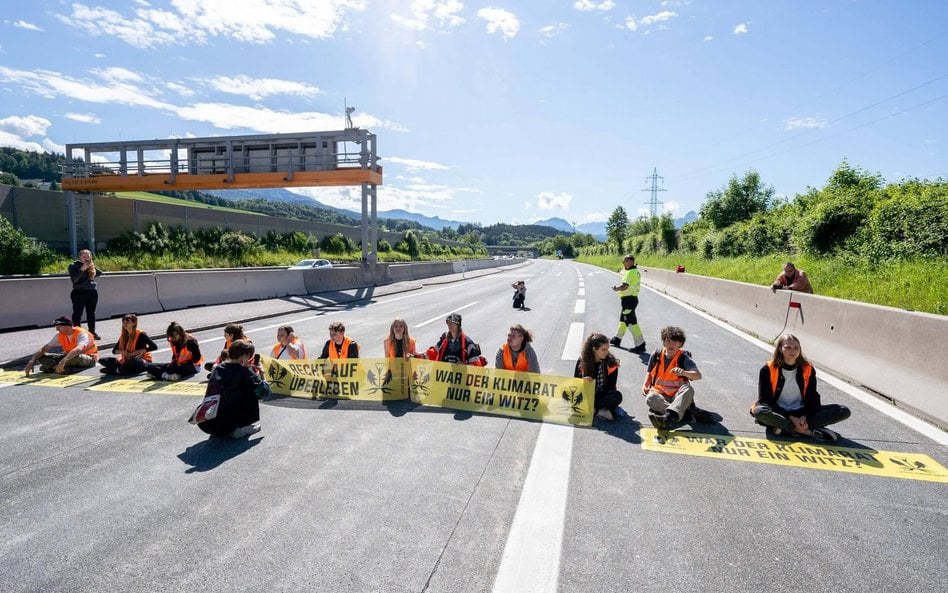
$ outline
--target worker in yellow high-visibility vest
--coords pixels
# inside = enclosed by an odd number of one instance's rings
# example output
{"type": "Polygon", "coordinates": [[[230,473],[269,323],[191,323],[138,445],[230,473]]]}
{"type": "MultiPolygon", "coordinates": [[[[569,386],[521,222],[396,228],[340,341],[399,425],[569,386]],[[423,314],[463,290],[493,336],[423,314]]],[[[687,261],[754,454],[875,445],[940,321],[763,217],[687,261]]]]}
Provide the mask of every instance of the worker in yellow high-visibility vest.
{"type": "Polygon", "coordinates": [[[646,351],[645,341],[641,330],[638,324],[635,311],[638,304],[638,295],[640,287],[640,274],[635,264],[635,258],[630,254],[623,258],[623,280],[621,284],[612,286],[612,290],[618,293],[621,304],[620,321],[615,336],[610,340],[610,344],[617,347],[621,346],[621,341],[628,328],[632,332],[634,344],[630,352],[641,353],[646,351]]]}

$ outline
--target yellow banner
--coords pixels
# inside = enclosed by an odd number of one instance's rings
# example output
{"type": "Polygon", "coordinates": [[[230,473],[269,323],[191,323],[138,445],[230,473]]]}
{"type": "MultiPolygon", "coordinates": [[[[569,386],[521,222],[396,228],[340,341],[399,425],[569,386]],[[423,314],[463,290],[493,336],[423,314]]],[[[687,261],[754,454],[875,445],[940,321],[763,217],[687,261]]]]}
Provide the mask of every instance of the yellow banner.
{"type": "Polygon", "coordinates": [[[89,375],[77,374],[72,374],[60,375],[53,373],[43,373],[35,372],[28,377],[22,371],[0,370],[0,383],[21,384],[31,384],[49,387],[68,387],[95,380],[99,377],[89,375]]]}
{"type": "Polygon", "coordinates": [[[425,405],[529,419],[568,425],[591,426],[594,412],[594,383],[580,379],[439,362],[417,359],[411,359],[411,398],[414,402],[425,405]]]}
{"type": "Polygon", "coordinates": [[[407,375],[408,365],[404,359],[379,358],[338,360],[334,363],[327,359],[278,360],[261,355],[261,365],[273,393],[292,397],[376,401],[406,400],[409,396],[407,375]]]}
{"type": "Polygon", "coordinates": [[[176,395],[204,395],[207,387],[206,382],[199,383],[186,381],[174,382],[149,380],[145,378],[130,378],[126,379],[116,379],[95,384],[86,388],[86,390],[126,393],[150,393],[176,395]]]}
{"type": "Polygon", "coordinates": [[[668,432],[660,436],[654,428],[642,428],[642,446],[645,450],[750,462],[854,473],[877,476],[948,483],[948,470],[928,455],[831,446],[813,443],[772,441],[765,439],[715,435],[678,431],[668,432]]]}

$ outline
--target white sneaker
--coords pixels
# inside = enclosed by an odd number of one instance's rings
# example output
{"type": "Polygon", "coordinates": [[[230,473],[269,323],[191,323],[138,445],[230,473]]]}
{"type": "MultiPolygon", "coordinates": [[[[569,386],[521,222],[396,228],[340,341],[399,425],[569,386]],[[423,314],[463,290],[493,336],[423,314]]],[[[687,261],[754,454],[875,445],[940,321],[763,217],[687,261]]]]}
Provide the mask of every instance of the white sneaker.
{"type": "Polygon", "coordinates": [[[173,374],[164,373],[166,374],[163,374],[163,378],[169,381],[179,381],[182,377],[178,374],[171,373],[173,374]]]}
{"type": "Polygon", "coordinates": [[[169,374],[165,372],[166,373],[162,373],[161,378],[163,380],[168,380],[169,374]]]}
{"type": "Polygon", "coordinates": [[[609,421],[613,421],[615,419],[613,413],[608,409],[604,408],[599,410],[596,414],[596,416],[605,419],[609,421]]]}
{"type": "Polygon", "coordinates": [[[232,438],[239,438],[251,435],[261,430],[260,426],[252,424],[246,426],[240,427],[231,432],[229,436],[232,438]]]}

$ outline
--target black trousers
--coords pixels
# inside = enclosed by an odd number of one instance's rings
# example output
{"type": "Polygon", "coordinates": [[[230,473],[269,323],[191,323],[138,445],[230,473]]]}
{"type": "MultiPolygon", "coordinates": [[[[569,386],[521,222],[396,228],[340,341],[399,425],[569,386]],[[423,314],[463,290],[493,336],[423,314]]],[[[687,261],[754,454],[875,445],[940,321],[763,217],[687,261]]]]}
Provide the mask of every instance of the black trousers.
{"type": "Polygon", "coordinates": [[[83,310],[85,310],[88,329],[90,332],[95,333],[96,321],[95,315],[98,298],[97,290],[81,290],[73,289],[70,294],[73,307],[72,318],[72,322],[74,326],[79,326],[81,322],[83,310]]]}
{"type": "MultiPolygon", "coordinates": [[[[849,417],[851,413],[848,407],[836,404],[822,405],[818,411],[807,416],[807,423],[810,428],[820,428],[843,421],[849,417]]],[[[787,416],[780,414],[766,405],[755,405],[750,413],[760,425],[778,428],[790,433],[795,432],[792,423],[787,416]]]]}
{"type": "Polygon", "coordinates": [[[595,401],[594,406],[597,411],[601,409],[607,409],[614,413],[623,400],[622,394],[617,390],[610,391],[597,391],[595,394],[595,401]]]}

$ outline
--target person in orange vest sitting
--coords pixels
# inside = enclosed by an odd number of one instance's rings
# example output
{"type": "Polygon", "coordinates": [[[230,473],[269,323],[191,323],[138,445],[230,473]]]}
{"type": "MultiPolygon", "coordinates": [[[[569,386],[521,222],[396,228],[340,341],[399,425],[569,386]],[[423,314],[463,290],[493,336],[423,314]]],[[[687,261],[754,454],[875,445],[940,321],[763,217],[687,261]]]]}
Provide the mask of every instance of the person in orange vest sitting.
{"type": "Polygon", "coordinates": [[[446,318],[447,331],[441,335],[436,345],[428,350],[427,357],[432,360],[451,363],[471,364],[477,366],[484,366],[485,361],[479,345],[462,331],[462,316],[458,313],[451,313],[446,318]]]}
{"type": "Polygon", "coordinates": [[[293,326],[285,325],[279,327],[277,331],[277,342],[273,347],[271,353],[272,358],[277,359],[288,359],[297,360],[306,358],[306,351],[303,343],[294,333],[293,326]]]}
{"type": "Polygon", "coordinates": [[[91,332],[74,325],[70,317],[63,316],[53,321],[56,333],[52,339],[35,353],[25,367],[24,371],[27,376],[31,374],[35,365],[40,363],[40,371],[44,373],[54,372],[58,374],[63,374],[70,371],[93,367],[98,359],[98,350],[91,332]],[[57,347],[61,348],[62,353],[52,353],[47,350],[57,347]]]}
{"type": "Polygon", "coordinates": [[[510,326],[506,341],[498,350],[495,357],[495,368],[515,371],[541,373],[538,358],[535,351],[531,345],[532,339],[532,333],[519,324],[510,326]]]}
{"type": "Polygon", "coordinates": [[[324,345],[320,358],[334,361],[338,359],[350,359],[359,358],[359,354],[360,350],[358,344],[353,340],[345,335],[346,328],[343,323],[337,321],[329,324],[329,330],[330,338],[324,345]]]}
{"type": "Polygon", "coordinates": [[[389,334],[383,339],[383,347],[385,358],[400,358],[419,357],[423,356],[416,351],[416,340],[410,336],[407,324],[404,319],[398,318],[391,323],[389,334]]]}
{"type": "MultiPolygon", "coordinates": [[[[649,418],[654,427],[660,430],[671,428],[679,422],[695,420],[693,407],[695,391],[690,382],[702,379],[702,375],[689,353],[681,349],[687,339],[681,327],[667,326],[661,330],[660,336],[664,347],[654,352],[650,359],[642,390],[649,408],[649,418]]],[[[705,417],[699,421],[708,421],[705,417]]]]}
{"type": "Polygon", "coordinates": [[[212,371],[214,367],[220,364],[228,358],[228,353],[230,345],[237,340],[243,340],[252,343],[252,341],[246,334],[241,324],[232,323],[225,326],[224,331],[225,342],[221,352],[215,360],[204,364],[205,370],[212,371]]]}
{"type": "Polygon", "coordinates": [[[848,419],[851,413],[848,407],[836,404],[822,405],[818,390],[815,370],[803,354],[799,340],[793,334],[783,334],[777,340],[772,358],[759,371],[758,399],[751,407],[750,412],[757,424],[765,426],[767,436],[784,434],[789,436],[804,435],[823,441],[837,441],[839,434],[825,427],[848,419]]]}
{"type": "Polygon", "coordinates": [[[619,405],[623,399],[623,395],[617,388],[619,362],[610,351],[610,338],[600,333],[592,333],[585,340],[582,346],[580,357],[577,361],[574,372],[574,377],[583,379],[587,381],[595,381],[595,395],[594,406],[596,416],[611,421],[617,417],[619,405]]]}
{"type": "Polygon", "coordinates": [[[204,361],[197,339],[185,331],[179,323],[172,321],[166,331],[166,337],[171,349],[171,362],[162,364],[151,363],[146,365],[145,371],[154,378],[172,381],[176,381],[188,378],[196,374],[204,361]]]}
{"type": "Polygon", "coordinates": [[[152,362],[151,352],[157,350],[157,345],[145,332],[137,328],[138,318],[136,314],[130,313],[122,316],[122,329],[117,343],[111,351],[119,357],[112,356],[99,359],[99,363],[103,368],[99,370],[104,374],[115,375],[131,375],[138,374],[144,371],[147,364],[152,362]]]}

